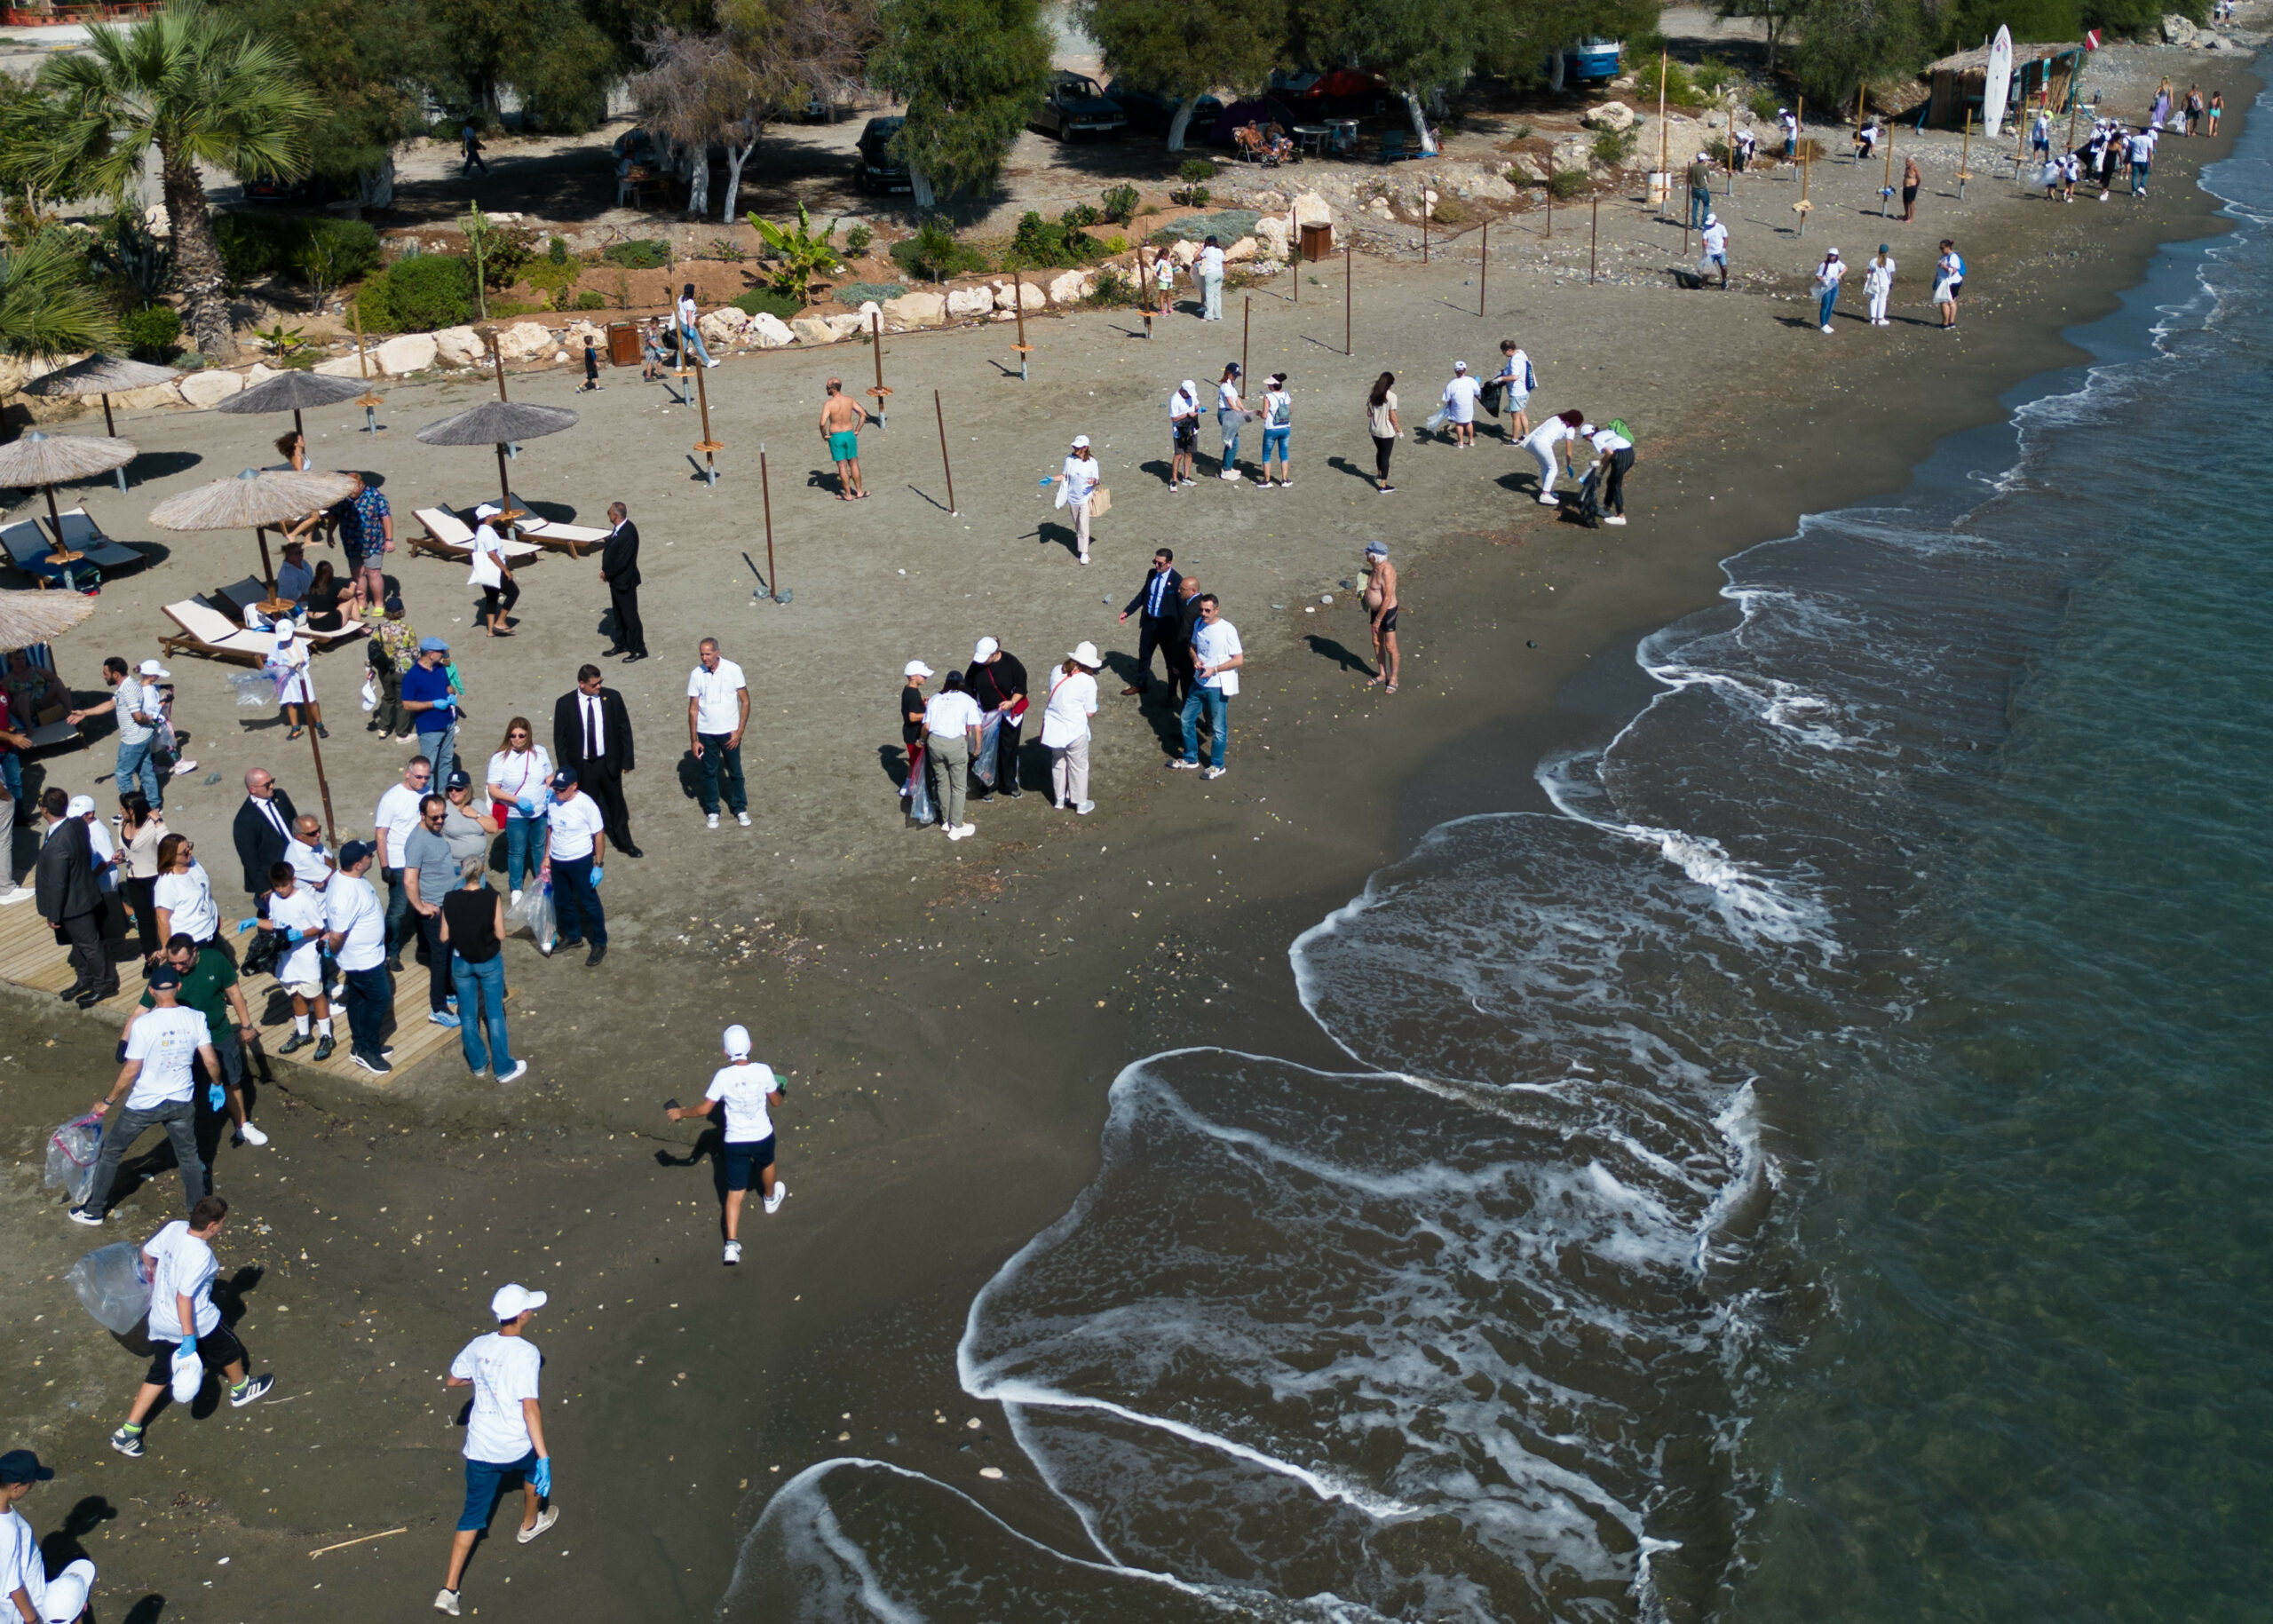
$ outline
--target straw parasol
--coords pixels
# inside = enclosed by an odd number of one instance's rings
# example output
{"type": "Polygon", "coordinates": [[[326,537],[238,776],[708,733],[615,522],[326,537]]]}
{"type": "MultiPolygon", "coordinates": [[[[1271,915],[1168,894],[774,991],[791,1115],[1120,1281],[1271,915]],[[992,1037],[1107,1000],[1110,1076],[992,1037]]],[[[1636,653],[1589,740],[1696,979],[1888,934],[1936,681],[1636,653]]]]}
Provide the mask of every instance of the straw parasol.
{"type": "Polygon", "coordinates": [[[55,534],[53,544],[58,562],[72,562],[78,557],[63,548],[59,509],[53,494],[53,486],[88,478],[126,465],[137,454],[137,448],[126,440],[88,436],[51,436],[32,430],[0,449],[0,485],[40,488],[46,497],[55,534]]]}
{"type": "Polygon", "coordinates": [[[416,439],[423,443],[443,446],[494,445],[497,459],[504,519],[509,522],[525,515],[514,509],[505,465],[508,444],[558,432],[577,424],[578,414],[567,408],[502,400],[485,403],[418,430],[416,439]]]}
{"type": "Polygon", "coordinates": [[[172,368],[107,356],[98,353],[69,366],[49,373],[26,384],[22,392],[45,397],[100,396],[105,414],[107,434],[116,436],[109,395],[170,382],[178,376],[172,368]]]}
{"type": "Polygon", "coordinates": [[[37,590],[0,590],[0,653],[11,652],[49,642],[87,619],[94,612],[94,600],[81,594],[37,590]]]}
{"type": "Polygon", "coordinates": [[[265,534],[267,527],[281,526],[352,497],[357,489],[356,476],[339,472],[247,470],[234,478],[216,480],[167,499],[151,511],[148,521],[163,529],[186,532],[254,527],[258,540],[272,613],[281,612],[265,534]]]}
{"type": "Polygon", "coordinates": [[[215,408],[225,413],[257,415],[292,411],[296,432],[304,432],[301,410],[348,401],[360,395],[366,388],[362,381],[300,370],[287,370],[258,384],[220,400],[215,408]]]}

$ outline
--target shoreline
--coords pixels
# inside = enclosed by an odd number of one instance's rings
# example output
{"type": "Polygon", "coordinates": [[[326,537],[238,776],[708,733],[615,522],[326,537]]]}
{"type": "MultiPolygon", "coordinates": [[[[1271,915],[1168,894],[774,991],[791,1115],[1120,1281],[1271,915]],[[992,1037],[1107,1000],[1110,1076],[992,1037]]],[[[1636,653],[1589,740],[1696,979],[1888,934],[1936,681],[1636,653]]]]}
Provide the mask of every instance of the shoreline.
{"type": "MultiPolygon", "coordinates": [[[[1717,600],[1722,559],[1818,511],[1898,487],[1941,436],[2004,415],[1999,399],[2019,381],[2079,360],[2059,330],[2111,308],[2162,242],[2224,229],[2197,189],[2177,218],[2097,223],[2096,267],[2022,307],[2018,254],[1976,254],[1976,280],[1998,279],[1995,326],[1967,332],[1960,363],[1915,346],[1883,363],[1877,400],[1836,386],[1786,398],[1774,336],[1745,335],[1757,307],[1677,305],[1684,341],[1750,345],[1753,373],[1716,403],[1730,432],[1703,424],[1647,435],[1629,531],[1518,530],[1464,548],[1460,527],[1423,543],[1406,578],[1411,703],[1391,715],[1327,669],[1295,663],[1302,636],[1350,642],[1353,621],[1286,632],[1285,656],[1250,682],[1234,721],[1234,773],[1193,805],[1178,774],[1121,772],[1106,820],[997,858],[992,887],[956,875],[888,895],[881,880],[848,878],[812,895],[820,940],[859,966],[801,970],[795,1009],[765,1008],[769,1050],[797,1072],[783,1173],[799,1194],[749,1264],[722,1285],[709,1240],[709,1176],[659,1182],[652,1101],[683,1089],[719,1023],[705,988],[646,986],[643,1016],[709,1028],[647,1043],[638,1031],[600,1037],[592,1059],[625,1084],[537,1094],[561,1120],[519,1141],[503,1189],[460,1150],[467,1137],[527,1127],[462,1088],[417,1078],[398,1101],[289,1081],[290,1165],[345,1182],[376,1129],[410,1129],[431,1156],[285,1214],[292,1195],[257,1184],[261,1217],[288,1243],[341,1209],[384,1238],[384,1208],[425,1195],[463,1201],[459,1246],[499,1228],[476,1271],[542,1264],[559,1227],[580,1274],[640,1272],[626,1296],[700,1303],[710,1346],[685,1349],[679,1319],[612,1328],[564,1310],[539,1333],[568,1388],[557,1425],[597,1513],[600,1484],[654,1507],[673,1537],[596,1553],[579,1530],[558,1575],[486,1546],[471,1582],[490,1594],[508,1573],[556,1606],[590,1583],[673,1599],[691,1617],[714,1606],[743,1533],[779,1475],[894,1433],[912,1443],[891,1457],[929,1470],[923,1438],[977,1411],[954,1389],[951,1353],[961,1306],[1005,1256],[1058,1215],[1095,1168],[1105,1082],[1157,1049],[1216,1041],[1321,1066],[1347,1065],[1293,998],[1285,947],[1445,817],[1541,804],[1531,771],[1548,749],[1591,738],[1652,689],[1627,657],[1641,636],[1717,600]],[[540,1222],[574,1192],[625,1222],[600,1233],[540,1222]],[[1147,897],[1146,875],[1196,875],[1200,901],[1147,897]],[[659,1437],[701,1460],[690,1476],[651,1457],[659,1437]],[[660,1348],[686,1384],[628,1371],[660,1348]],[[1897,408],[1897,390],[1931,399],[1930,412],[1897,408]],[[1683,504],[1681,534],[1648,521],[1683,504]]],[[[310,1530],[376,1522],[375,1483],[413,1535],[376,1546],[355,1618],[399,1604],[439,1563],[444,1435],[388,1454],[387,1427],[430,1424],[424,1388],[377,1375],[384,1410],[331,1409],[328,1423],[380,1453],[362,1484],[310,1493],[288,1520],[310,1530]]],[[[445,1359],[464,1315],[421,1300],[410,1273],[363,1294],[384,1301],[388,1359],[445,1359]]],[[[257,1459],[198,1463],[183,1444],[211,1431],[172,1420],[174,1465],[248,1527],[257,1459]]],[[[33,1027],[53,1031],[76,1079],[99,1068],[107,1038],[8,1001],[0,1030],[20,1055],[33,1027]]],[[[210,1573],[144,1549],[90,1544],[107,1577],[186,1595],[210,1573]]],[[[256,1310],[256,1355],[313,1371],[326,1345],[286,1317],[256,1310]]],[[[121,1474],[79,1454],[100,1443],[83,1419],[53,1436],[82,1490],[121,1493],[121,1474]]],[[[1049,1527],[1049,1505],[1016,1480],[1017,1454],[980,1428],[1012,1482],[987,1491],[1016,1522],[1049,1527]]],[[[230,1582],[281,1573],[299,1549],[257,1534],[238,1542],[230,1582]]],[[[17,1221],[41,1232],[40,1260],[76,1255],[38,1200],[21,1200],[17,1221]]],[[[126,1367],[109,1351],[86,1362],[99,1413],[114,1406],[126,1367]]],[[[33,1108],[80,1097],[38,1062],[33,1108]]],[[[306,1274],[274,1299],[305,1318],[323,1281],[306,1274]]],[[[548,966],[530,978],[548,1015],[571,978],[548,966]]],[[[977,1464],[942,1445],[940,1474],[956,1482],[977,1464]]],[[[1406,447],[1405,478],[1450,454],[1406,447]]],[[[35,1384],[19,1391],[20,1413],[53,1411],[35,1384]]],[[[535,1028],[567,1043],[557,1016],[535,1028]]]]}

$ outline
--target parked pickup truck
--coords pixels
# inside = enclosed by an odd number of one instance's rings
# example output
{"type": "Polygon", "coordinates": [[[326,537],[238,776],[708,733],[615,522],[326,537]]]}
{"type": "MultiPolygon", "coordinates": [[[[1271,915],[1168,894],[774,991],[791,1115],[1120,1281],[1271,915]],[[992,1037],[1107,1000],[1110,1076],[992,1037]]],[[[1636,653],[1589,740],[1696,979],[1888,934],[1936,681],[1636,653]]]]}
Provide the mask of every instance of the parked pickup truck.
{"type": "Polygon", "coordinates": [[[1128,123],[1127,115],[1119,103],[1107,98],[1095,81],[1084,75],[1061,71],[1052,74],[1041,107],[1033,123],[1040,129],[1062,139],[1089,134],[1118,137],[1128,123]]]}

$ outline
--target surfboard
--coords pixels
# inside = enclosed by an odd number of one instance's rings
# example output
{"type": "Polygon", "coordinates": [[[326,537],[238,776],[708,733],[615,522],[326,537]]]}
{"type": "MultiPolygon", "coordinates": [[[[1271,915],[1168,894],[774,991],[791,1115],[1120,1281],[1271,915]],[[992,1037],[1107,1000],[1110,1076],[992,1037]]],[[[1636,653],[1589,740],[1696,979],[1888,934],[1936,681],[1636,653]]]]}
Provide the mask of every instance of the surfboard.
{"type": "Polygon", "coordinates": [[[1984,90],[1984,127],[1986,137],[1993,140],[1999,136],[2008,104],[2013,69],[2013,44],[2008,27],[2000,26],[1989,51],[1984,90]]]}

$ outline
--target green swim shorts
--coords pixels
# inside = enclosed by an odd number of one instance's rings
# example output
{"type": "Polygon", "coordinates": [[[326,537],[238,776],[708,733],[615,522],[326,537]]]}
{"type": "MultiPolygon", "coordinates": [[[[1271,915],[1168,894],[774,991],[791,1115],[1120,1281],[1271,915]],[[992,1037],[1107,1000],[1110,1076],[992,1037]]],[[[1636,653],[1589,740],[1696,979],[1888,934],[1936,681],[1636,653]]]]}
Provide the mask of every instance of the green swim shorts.
{"type": "Polygon", "coordinates": [[[859,452],[859,435],[855,431],[833,432],[829,436],[829,454],[833,461],[841,463],[857,459],[859,452]]]}

